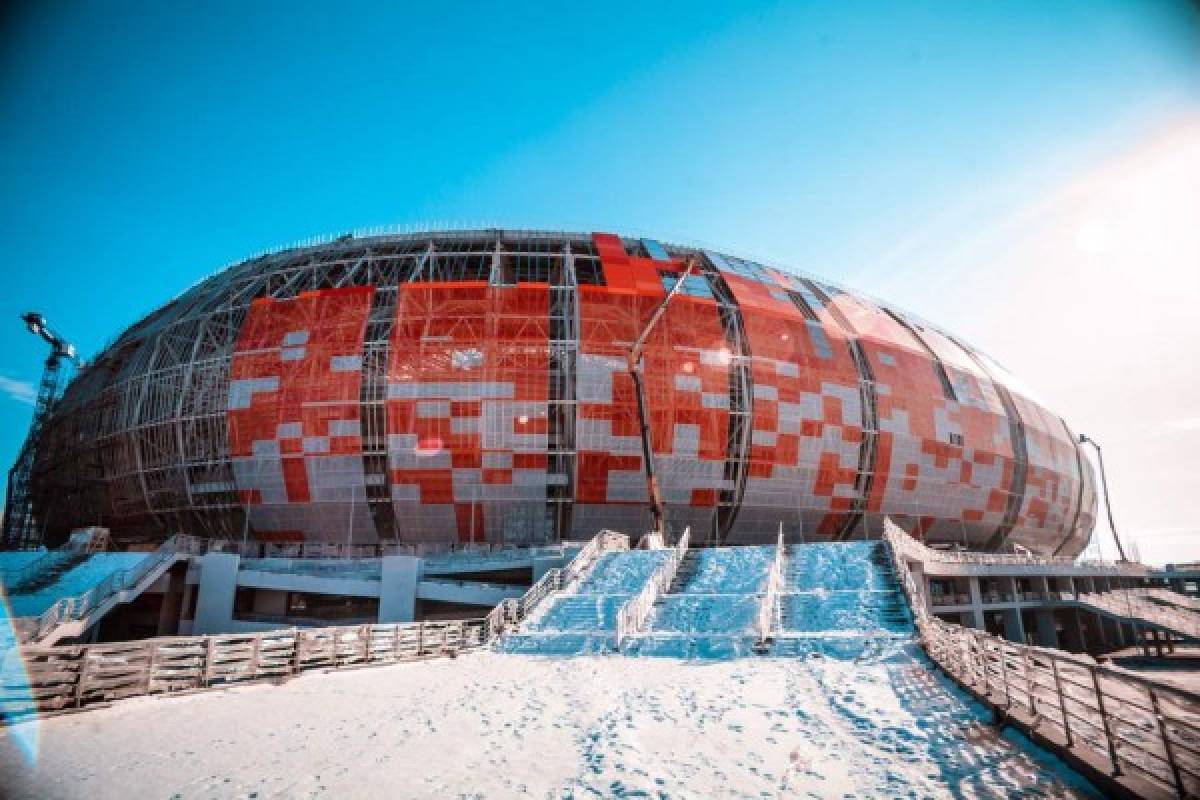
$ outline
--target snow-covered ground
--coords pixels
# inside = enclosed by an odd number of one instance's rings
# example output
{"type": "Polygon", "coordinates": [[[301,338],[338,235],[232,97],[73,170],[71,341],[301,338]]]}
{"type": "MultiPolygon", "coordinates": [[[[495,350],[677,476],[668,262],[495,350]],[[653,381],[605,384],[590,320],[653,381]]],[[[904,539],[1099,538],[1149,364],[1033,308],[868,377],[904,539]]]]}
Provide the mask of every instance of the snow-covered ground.
{"type": "Polygon", "coordinates": [[[824,657],[703,661],[612,657],[541,658],[483,652],[459,658],[301,677],[283,686],[253,686],[173,698],[145,698],[41,722],[39,757],[30,767],[8,734],[0,734],[0,784],[8,797],[42,798],[343,797],[868,797],[1095,797],[1091,789],[1052,758],[1011,733],[999,737],[983,709],[931,672],[911,641],[880,648],[878,656],[857,662],[824,657]]]}

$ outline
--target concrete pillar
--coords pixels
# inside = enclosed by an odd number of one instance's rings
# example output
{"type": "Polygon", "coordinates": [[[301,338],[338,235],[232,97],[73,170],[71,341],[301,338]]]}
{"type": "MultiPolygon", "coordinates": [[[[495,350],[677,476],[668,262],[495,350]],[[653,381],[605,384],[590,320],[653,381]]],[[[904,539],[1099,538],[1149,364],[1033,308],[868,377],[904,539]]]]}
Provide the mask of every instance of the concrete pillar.
{"type": "Polygon", "coordinates": [[[422,575],[422,559],[414,556],[404,555],[390,555],[382,557],[380,594],[378,618],[380,623],[397,622],[411,622],[415,620],[417,585],[422,575]]]}
{"type": "Polygon", "coordinates": [[[1013,642],[1021,644],[1025,644],[1025,639],[1023,623],[1020,611],[1018,608],[1003,610],[1004,630],[1005,638],[1013,642]]]}
{"type": "Polygon", "coordinates": [[[1048,608],[1039,608],[1034,611],[1036,628],[1035,630],[1036,642],[1039,646],[1051,648],[1059,648],[1057,630],[1053,610],[1048,608]]]}
{"type": "Polygon", "coordinates": [[[980,585],[980,579],[975,576],[968,577],[968,591],[970,599],[971,608],[970,612],[972,620],[971,627],[982,630],[986,629],[982,605],[982,595],[980,585]]]}
{"type": "Polygon", "coordinates": [[[184,597],[187,593],[187,587],[185,583],[185,570],[174,569],[167,572],[165,589],[160,607],[159,617],[156,629],[156,636],[174,635],[178,629],[178,623],[181,616],[181,608],[184,597]]]}
{"type": "Polygon", "coordinates": [[[240,556],[232,553],[210,552],[201,558],[201,569],[193,628],[194,635],[230,632],[235,599],[240,556]]]}

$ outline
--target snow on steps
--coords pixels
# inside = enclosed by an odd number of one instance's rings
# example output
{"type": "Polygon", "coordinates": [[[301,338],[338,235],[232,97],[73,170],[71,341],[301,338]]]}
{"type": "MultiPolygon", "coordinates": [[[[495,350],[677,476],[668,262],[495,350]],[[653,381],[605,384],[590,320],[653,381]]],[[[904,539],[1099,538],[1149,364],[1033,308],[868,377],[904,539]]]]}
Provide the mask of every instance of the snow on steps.
{"type": "Polygon", "coordinates": [[[30,617],[39,615],[61,598],[81,595],[98,585],[111,575],[134,566],[151,554],[145,552],[119,553],[102,553],[82,554],[81,558],[70,561],[70,566],[54,576],[54,580],[47,582],[40,581],[32,591],[22,591],[15,586],[8,596],[12,617],[30,617]]]}
{"type": "MultiPolygon", "coordinates": [[[[889,562],[880,542],[851,542],[790,546],[785,553],[783,585],[778,596],[767,655],[786,657],[820,654],[838,658],[861,659],[911,639],[912,623],[889,562]]],[[[620,651],[626,655],[719,659],[757,655],[755,622],[775,550],[771,547],[749,546],[689,550],[668,592],[659,598],[643,631],[621,643],[620,651]]],[[[516,632],[506,637],[500,647],[506,652],[551,655],[614,653],[615,616],[622,605],[641,588],[666,555],[666,551],[605,552],[573,588],[547,600],[516,632]]]]}
{"type": "Polygon", "coordinates": [[[522,624],[519,631],[505,636],[500,646],[504,652],[550,655],[610,653],[614,648],[616,616],[620,608],[639,591],[649,577],[667,557],[668,550],[608,551],[599,556],[586,573],[570,588],[546,599],[522,624]]]}

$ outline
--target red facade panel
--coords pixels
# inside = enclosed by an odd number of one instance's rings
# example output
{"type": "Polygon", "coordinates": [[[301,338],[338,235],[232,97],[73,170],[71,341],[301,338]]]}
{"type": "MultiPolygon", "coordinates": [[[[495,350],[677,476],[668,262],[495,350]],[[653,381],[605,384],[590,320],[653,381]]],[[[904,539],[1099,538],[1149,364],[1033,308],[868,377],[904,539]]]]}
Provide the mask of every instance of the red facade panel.
{"type": "Polygon", "coordinates": [[[843,332],[828,318],[822,321],[816,308],[801,309],[805,301],[787,293],[795,290],[785,276],[763,271],[772,284],[726,272],[722,273],[743,315],[743,324],[749,347],[753,384],[752,429],[747,482],[738,528],[755,527],[755,537],[774,532],[782,522],[786,534],[830,534],[839,529],[853,501],[862,432],[862,413],[857,376],[843,332]]]}
{"type": "Polygon", "coordinates": [[[389,451],[389,479],[401,537],[412,541],[443,541],[453,533],[459,542],[518,541],[522,532],[536,542],[545,538],[548,359],[548,287],[542,283],[495,287],[480,281],[452,283],[414,283],[400,286],[391,342],[386,410],[389,451]]]}
{"type": "Polygon", "coordinates": [[[251,304],[239,334],[230,365],[230,386],[227,413],[229,445],[236,483],[256,535],[263,540],[298,540],[327,537],[331,530],[345,531],[348,541],[375,541],[375,528],[366,507],[359,406],[363,333],[374,289],[367,287],[312,291],[288,300],[258,299],[251,304]]]}

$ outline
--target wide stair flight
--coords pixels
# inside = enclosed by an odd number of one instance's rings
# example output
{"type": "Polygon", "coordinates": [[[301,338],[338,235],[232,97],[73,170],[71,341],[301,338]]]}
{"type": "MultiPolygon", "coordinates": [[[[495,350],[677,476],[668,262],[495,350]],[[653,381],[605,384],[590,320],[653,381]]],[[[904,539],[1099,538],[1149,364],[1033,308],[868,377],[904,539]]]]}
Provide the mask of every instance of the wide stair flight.
{"type": "Polygon", "coordinates": [[[522,624],[518,632],[505,636],[501,648],[508,652],[553,655],[611,652],[614,646],[617,611],[640,590],[648,578],[666,559],[668,550],[607,551],[599,556],[584,576],[566,590],[547,597],[522,624]]]}
{"type": "Polygon", "coordinates": [[[616,643],[616,617],[621,608],[641,590],[654,571],[667,559],[668,550],[605,552],[575,586],[546,598],[516,632],[505,637],[502,647],[507,652],[553,655],[608,653],[685,658],[727,658],[754,654],[792,656],[815,652],[857,653],[881,643],[910,638],[913,627],[882,542],[797,545],[785,549],[779,591],[768,597],[768,582],[776,549],[767,545],[687,550],[667,590],[658,596],[642,628],[616,643]],[[769,633],[764,642],[759,629],[760,614],[768,601],[769,633]]]}

